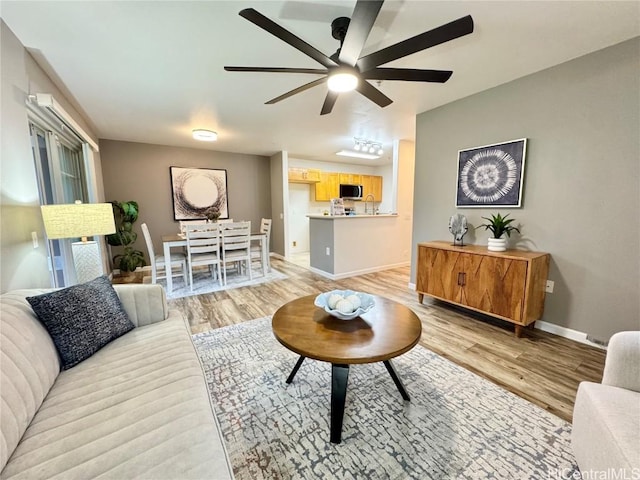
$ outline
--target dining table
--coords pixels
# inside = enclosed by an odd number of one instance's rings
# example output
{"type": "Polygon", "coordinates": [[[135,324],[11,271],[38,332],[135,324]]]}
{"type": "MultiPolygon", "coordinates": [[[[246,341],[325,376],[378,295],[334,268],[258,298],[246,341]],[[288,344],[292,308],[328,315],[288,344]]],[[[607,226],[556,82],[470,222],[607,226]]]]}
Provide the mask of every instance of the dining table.
{"type": "MultiPolygon", "coordinates": [[[[186,235],[178,233],[176,234],[172,234],[162,235],[163,251],[164,257],[165,259],[170,258],[170,254],[171,248],[186,247],[187,245],[186,235]]],[[[251,242],[259,240],[262,247],[261,249],[263,272],[265,276],[270,269],[268,259],[268,246],[266,241],[267,235],[265,232],[256,232],[251,234],[250,238],[251,242]]],[[[168,292],[172,292],[173,288],[172,273],[171,263],[165,263],[167,271],[166,273],[167,289],[168,292]]]]}

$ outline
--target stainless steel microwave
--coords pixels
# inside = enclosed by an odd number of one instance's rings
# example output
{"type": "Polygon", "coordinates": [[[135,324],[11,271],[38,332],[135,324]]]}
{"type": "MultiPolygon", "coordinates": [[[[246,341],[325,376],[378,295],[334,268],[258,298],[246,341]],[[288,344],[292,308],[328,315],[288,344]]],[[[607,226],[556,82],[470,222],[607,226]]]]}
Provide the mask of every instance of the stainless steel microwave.
{"type": "Polygon", "coordinates": [[[362,185],[346,184],[340,184],[339,189],[339,194],[340,198],[354,200],[361,200],[362,198],[363,189],[362,185]]]}

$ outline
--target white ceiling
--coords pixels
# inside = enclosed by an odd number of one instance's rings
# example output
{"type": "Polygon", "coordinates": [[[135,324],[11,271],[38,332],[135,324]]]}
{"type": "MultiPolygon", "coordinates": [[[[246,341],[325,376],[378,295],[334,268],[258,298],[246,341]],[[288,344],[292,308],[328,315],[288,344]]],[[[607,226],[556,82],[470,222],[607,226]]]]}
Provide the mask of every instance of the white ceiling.
{"type": "Polygon", "coordinates": [[[454,70],[452,78],[444,84],[383,81],[378,88],[395,102],[382,109],[355,92],[341,94],[331,115],[319,116],[327,86],[318,86],[271,106],[264,102],[318,77],[310,75],[224,72],[223,65],[323,68],[311,59],[238,15],[240,9],[252,7],[330,56],[339,46],[331,36],[330,23],[337,16],[350,16],[356,1],[149,1],[0,1],[0,15],[18,38],[83,111],[100,138],[265,155],[286,149],[292,157],[337,162],[336,151],[352,147],[354,136],[382,142],[388,153],[394,140],[415,140],[415,115],[425,111],[640,35],[640,3],[615,1],[495,1],[386,1],[365,46],[364,55],[469,14],[474,18],[475,32],[384,66],[454,70]],[[207,128],[219,132],[218,142],[208,145],[191,139],[190,133],[193,128],[207,128]]]}

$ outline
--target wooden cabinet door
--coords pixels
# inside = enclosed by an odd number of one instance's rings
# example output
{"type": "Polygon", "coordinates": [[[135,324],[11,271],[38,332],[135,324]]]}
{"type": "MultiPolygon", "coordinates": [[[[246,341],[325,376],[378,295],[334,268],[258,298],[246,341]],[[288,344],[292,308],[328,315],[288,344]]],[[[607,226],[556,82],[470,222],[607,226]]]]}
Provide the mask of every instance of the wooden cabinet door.
{"type": "Polygon", "coordinates": [[[288,169],[288,181],[292,183],[302,182],[303,180],[303,174],[304,170],[300,168],[296,168],[292,167],[288,169]]]}
{"type": "Polygon", "coordinates": [[[346,173],[339,173],[339,183],[342,184],[350,184],[357,185],[361,184],[362,179],[360,174],[346,173]]]}
{"type": "Polygon", "coordinates": [[[306,176],[307,181],[312,182],[320,182],[321,176],[321,171],[318,169],[307,169],[306,176]]]}
{"type": "Polygon", "coordinates": [[[374,196],[374,200],[377,202],[382,202],[382,192],[383,176],[371,176],[371,192],[374,196]]]}
{"type": "Polygon", "coordinates": [[[361,175],[361,185],[363,186],[363,190],[362,195],[363,200],[366,199],[367,195],[372,194],[373,194],[372,190],[371,177],[370,175],[361,175]]]}
{"type": "Polygon", "coordinates": [[[465,254],[451,251],[431,248],[420,246],[418,253],[418,263],[416,288],[418,292],[422,292],[440,298],[460,303],[462,302],[462,286],[458,283],[461,278],[460,273],[464,268],[464,260],[465,254]]]}
{"type": "Polygon", "coordinates": [[[503,258],[496,258],[493,274],[493,288],[491,293],[492,305],[490,312],[505,317],[510,318],[517,322],[523,322],[524,307],[524,303],[526,296],[526,288],[528,263],[526,261],[503,258]]]}
{"type": "Polygon", "coordinates": [[[462,295],[462,303],[467,306],[516,321],[521,322],[523,318],[527,267],[527,262],[523,260],[517,260],[484,255],[478,255],[466,254],[464,261],[464,271],[462,295]]]}
{"type": "Polygon", "coordinates": [[[320,170],[316,169],[308,169],[295,167],[291,167],[288,171],[288,179],[289,183],[316,183],[320,181],[320,170]]]}
{"type": "Polygon", "coordinates": [[[315,184],[315,201],[330,201],[331,198],[337,198],[339,195],[339,174],[332,172],[320,172],[320,181],[315,184]]]}

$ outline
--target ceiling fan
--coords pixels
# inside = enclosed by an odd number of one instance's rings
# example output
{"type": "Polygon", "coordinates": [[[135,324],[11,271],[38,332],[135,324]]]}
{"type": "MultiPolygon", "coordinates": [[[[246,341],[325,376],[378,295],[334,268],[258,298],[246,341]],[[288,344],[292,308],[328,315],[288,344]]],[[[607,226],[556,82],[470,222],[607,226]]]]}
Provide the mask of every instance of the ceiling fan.
{"type": "Polygon", "coordinates": [[[445,83],[451,76],[453,71],[394,68],[379,68],[379,66],[439,44],[455,39],[473,32],[474,26],[472,17],[468,15],[365,56],[359,57],[384,1],[357,0],[351,19],[344,17],[337,18],[331,23],[332,36],[340,41],[340,47],[332,56],[327,56],[298,37],[252,8],[241,10],[239,15],[275,36],[323,65],[325,69],[270,67],[247,67],[225,66],[225,71],[248,72],[296,73],[323,75],[322,77],[267,101],[266,104],[273,104],[321,84],[328,82],[329,89],[321,110],[321,116],[331,112],[338,97],[338,93],[354,89],[381,107],[390,105],[393,101],[366,80],[394,80],[445,83]]]}

